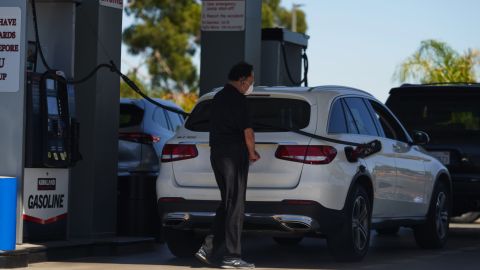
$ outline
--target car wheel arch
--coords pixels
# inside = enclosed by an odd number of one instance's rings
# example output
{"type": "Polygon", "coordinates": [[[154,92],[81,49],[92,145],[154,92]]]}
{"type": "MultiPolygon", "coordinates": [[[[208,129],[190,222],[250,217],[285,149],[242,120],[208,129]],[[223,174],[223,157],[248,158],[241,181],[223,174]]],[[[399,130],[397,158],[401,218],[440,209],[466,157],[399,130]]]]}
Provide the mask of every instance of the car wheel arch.
{"type": "MultiPolygon", "coordinates": [[[[448,189],[448,190],[450,198],[451,200],[453,195],[453,190],[452,183],[450,175],[447,171],[443,170],[442,170],[438,172],[436,178],[435,176],[435,181],[433,184],[431,192],[434,193],[432,192],[436,189],[435,188],[440,182],[444,184],[448,189]]],[[[430,200],[430,203],[432,203],[432,200],[430,200]]]]}
{"type": "MultiPolygon", "coordinates": [[[[431,208],[431,204],[434,203],[435,198],[434,198],[433,194],[436,188],[439,183],[443,183],[447,188],[450,201],[452,202],[453,200],[453,190],[452,181],[449,172],[445,170],[442,170],[438,171],[431,186],[430,193],[427,198],[429,198],[428,201],[428,209],[425,215],[428,216],[429,213],[431,208]]],[[[452,203],[450,203],[450,210],[452,210],[451,207],[452,207],[452,203]]]]}
{"type": "Polygon", "coordinates": [[[361,185],[366,191],[369,197],[371,204],[372,209],[373,209],[374,199],[374,187],[371,175],[364,169],[362,169],[360,165],[358,172],[354,175],[354,176],[350,184],[349,188],[344,204],[342,211],[344,211],[347,204],[347,202],[352,195],[351,195],[354,190],[355,185],[361,185]]]}

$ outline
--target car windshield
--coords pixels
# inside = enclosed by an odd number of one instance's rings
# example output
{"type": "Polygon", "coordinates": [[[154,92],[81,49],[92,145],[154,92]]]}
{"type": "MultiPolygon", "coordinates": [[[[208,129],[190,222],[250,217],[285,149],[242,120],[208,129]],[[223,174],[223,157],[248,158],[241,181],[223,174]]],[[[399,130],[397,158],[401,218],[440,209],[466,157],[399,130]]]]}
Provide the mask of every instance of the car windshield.
{"type": "Polygon", "coordinates": [[[461,95],[450,94],[452,95],[424,96],[419,95],[405,96],[400,95],[395,99],[389,100],[388,105],[409,131],[416,130],[422,130],[427,132],[433,137],[448,137],[454,135],[458,138],[477,138],[480,134],[480,115],[479,96],[461,95]]]}
{"type": "MultiPolygon", "coordinates": [[[[295,99],[277,98],[248,98],[248,104],[251,115],[251,119],[253,127],[256,132],[277,132],[300,129],[307,127],[310,121],[310,105],[305,101],[295,99]]],[[[185,127],[190,130],[194,131],[205,132],[209,131],[210,120],[210,109],[212,100],[206,100],[197,105],[187,120],[185,127]]]]}

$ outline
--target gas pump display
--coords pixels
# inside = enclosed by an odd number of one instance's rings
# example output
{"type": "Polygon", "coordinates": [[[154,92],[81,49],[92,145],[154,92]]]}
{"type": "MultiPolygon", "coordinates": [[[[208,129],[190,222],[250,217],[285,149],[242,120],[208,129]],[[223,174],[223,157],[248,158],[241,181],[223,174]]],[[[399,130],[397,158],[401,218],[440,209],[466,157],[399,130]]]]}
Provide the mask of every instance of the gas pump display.
{"type": "Polygon", "coordinates": [[[46,128],[44,143],[45,142],[43,157],[45,166],[50,167],[62,167],[68,165],[69,155],[68,143],[69,131],[68,133],[69,125],[68,121],[69,119],[68,108],[67,104],[68,104],[66,84],[48,77],[43,80],[43,85],[45,88],[45,108],[46,113],[44,114],[46,122],[44,128],[46,128]]]}
{"type": "Polygon", "coordinates": [[[78,159],[78,153],[71,153],[78,150],[78,124],[71,116],[69,106],[73,106],[69,100],[68,86],[63,78],[60,72],[49,72],[44,74],[32,73],[28,73],[27,90],[27,120],[26,151],[25,166],[28,168],[64,168],[71,167],[78,159]]]}

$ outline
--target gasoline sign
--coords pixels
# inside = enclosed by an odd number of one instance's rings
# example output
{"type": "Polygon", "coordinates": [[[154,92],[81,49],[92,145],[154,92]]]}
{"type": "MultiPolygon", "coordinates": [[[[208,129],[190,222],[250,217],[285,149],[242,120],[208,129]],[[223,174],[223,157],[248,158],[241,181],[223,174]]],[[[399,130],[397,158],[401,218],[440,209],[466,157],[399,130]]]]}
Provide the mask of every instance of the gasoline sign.
{"type": "Polygon", "coordinates": [[[66,218],[68,207],[68,169],[52,169],[30,168],[25,168],[23,220],[41,224],[48,224],[66,218]]]}

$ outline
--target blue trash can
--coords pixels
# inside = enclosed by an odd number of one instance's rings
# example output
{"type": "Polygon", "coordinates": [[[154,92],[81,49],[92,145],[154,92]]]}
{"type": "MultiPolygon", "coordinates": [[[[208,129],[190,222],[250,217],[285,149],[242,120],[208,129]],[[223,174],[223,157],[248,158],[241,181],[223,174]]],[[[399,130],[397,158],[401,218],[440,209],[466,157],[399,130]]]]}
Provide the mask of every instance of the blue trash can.
{"type": "Polygon", "coordinates": [[[8,251],[15,250],[16,236],[16,231],[17,189],[17,181],[15,177],[10,177],[0,176],[0,250],[8,251]]]}

